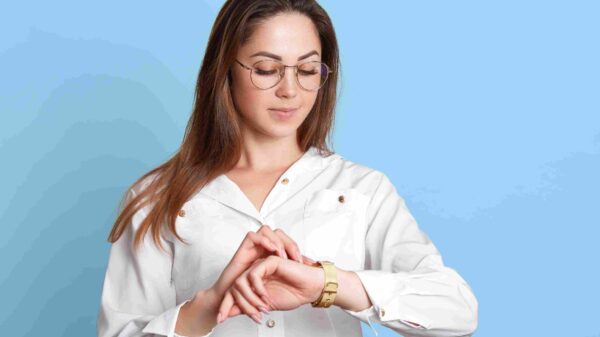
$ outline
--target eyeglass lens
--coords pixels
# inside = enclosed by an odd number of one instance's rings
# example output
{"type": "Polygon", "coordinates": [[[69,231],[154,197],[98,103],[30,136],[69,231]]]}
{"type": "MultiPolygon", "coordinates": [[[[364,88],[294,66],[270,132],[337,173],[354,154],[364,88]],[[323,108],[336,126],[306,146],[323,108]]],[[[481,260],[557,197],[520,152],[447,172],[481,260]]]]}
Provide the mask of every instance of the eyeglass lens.
{"type": "MultiPolygon", "coordinates": [[[[307,90],[318,90],[326,82],[329,73],[328,68],[325,64],[317,61],[311,61],[298,65],[297,77],[299,85],[307,90]]],[[[275,86],[281,79],[283,77],[284,65],[275,61],[265,60],[254,63],[254,70],[252,71],[251,78],[252,82],[260,89],[267,89],[275,86]]]]}

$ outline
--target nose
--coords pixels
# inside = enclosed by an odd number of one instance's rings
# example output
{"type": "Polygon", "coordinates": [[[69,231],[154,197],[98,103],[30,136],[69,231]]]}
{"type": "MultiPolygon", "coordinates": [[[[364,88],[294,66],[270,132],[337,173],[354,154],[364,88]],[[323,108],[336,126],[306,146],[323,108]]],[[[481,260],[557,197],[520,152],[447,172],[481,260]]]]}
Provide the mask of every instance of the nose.
{"type": "Polygon", "coordinates": [[[283,77],[277,87],[276,94],[281,97],[293,97],[297,94],[298,86],[295,71],[297,70],[294,68],[289,68],[284,68],[284,73],[283,77]]]}

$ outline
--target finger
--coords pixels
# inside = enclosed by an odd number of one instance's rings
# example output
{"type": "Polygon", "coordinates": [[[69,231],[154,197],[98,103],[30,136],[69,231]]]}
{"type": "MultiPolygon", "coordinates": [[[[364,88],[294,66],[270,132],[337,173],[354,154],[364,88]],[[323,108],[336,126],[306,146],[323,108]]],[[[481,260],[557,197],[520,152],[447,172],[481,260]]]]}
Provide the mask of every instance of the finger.
{"type": "Polygon", "coordinates": [[[250,283],[251,288],[252,286],[265,304],[266,302],[271,310],[277,310],[273,302],[270,298],[268,293],[265,288],[263,279],[259,275],[257,271],[253,270],[248,274],[248,276],[250,283]]]}
{"type": "Polygon", "coordinates": [[[275,243],[279,250],[279,251],[278,255],[282,258],[287,259],[288,257],[285,250],[285,246],[283,242],[280,237],[278,237],[268,225],[264,224],[263,224],[257,233],[259,233],[275,243]]]}
{"type": "Polygon", "coordinates": [[[231,308],[234,304],[234,298],[232,295],[230,290],[228,290],[225,294],[221,303],[218,311],[217,322],[219,324],[225,320],[230,317],[234,317],[235,315],[231,316],[230,314],[230,310],[231,308]]]}
{"type": "Polygon", "coordinates": [[[254,288],[259,296],[268,296],[268,292],[267,292],[265,287],[264,286],[263,280],[258,274],[258,272],[253,269],[253,270],[248,273],[248,277],[250,284],[250,286],[254,288]]]}
{"type": "Polygon", "coordinates": [[[308,257],[304,255],[302,255],[302,259],[304,264],[310,266],[314,266],[316,263],[317,262],[308,257]]]}
{"type": "Polygon", "coordinates": [[[248,232],[248,237],[251,241],[255,247],[260,247],[264,248],[264,249],[272,252],[275,253],[277,252],[278,248],[269,238],[263,235],[253,232],[248,232]]]}
{"type": "Polygon", "coordinates": [[[252,231],[248,231],[242,242],[238,248],[232,260],[238,260],[239,255],[241,254],[244,256],[244,260],[254,260],[264,255],[262,248],[268,251],[273,251],[273,245],[276,249],[278,248],[276,244],[270,245],[263,238],[262,240],[263,235],[252,231]],[[259,247],[262,249],[257,250],[256,249],[255,248],[259,247]]]}
{"type": "Polygon", "coordinates": [[[247,315],[257,323],[261,324],[262,317],[260,313],[256,308],[252,306],[236,288],[232,288],[232,293],[235,299],[237,305],[239,306],[243,313],[247,315]]]}
{"type": "Polygon", "coordinates": [[[231,308],[231,309],[229,313],[229,317],[234,317],[238,315],[242,314],[242,312],[238,305],[236,304],[234,304],[231,308]]]}
{"type": "Polygon", "coordinates": [[[274,243],[275,250],[262,238],[263,236],[251,231],[249,231],[240,245],[232,258],[216,283],[218,292],[224,294],[231,286],[236,278],[244,272],[250,266],[251,262],[264,257],[263,248],[259,250],[255,249],[256,247],[269,247],[269,249],[264,248],[271,252],[279,251],[280,249],[274,243]]]}
{"type": "MultiPolygon", "coordinates": [[[[261,311],[268,313],[268,309],[269,305],[260,299],[255,292],[251,287],[248,277],[249,271],[240,276],[236,281],[235,285],[235,289],[239,291],[249,303],[251,305],[255,308],[257,308],[261,311]]],[[[258,295],[266,295],[266,290],[264,293],[258,295]]]]}
{"type": "MultiPolygon", "coordinates": [[[[276,272],[279,265],[283,261],[278,257],[271,255],[265,259],[260,263],[253,267],[252,272],[263,280],[268,278],[276,272]]],[[[268,298],[268,293],[267,296],[268,298]]]]}
{"type": "Polygon", "coordinates": [[[284,244],[286,251],[288,254],[288,256],[293,256],[296,261],[302,264],[302,260],[300,250],[298,246],[295,241],[288,236],[284,231],[280,229],[277,229],[273,231],[276,235],[280,237],[284,244]]]}
{"type": "Polygon", "coordinates": [[[282,258],[287,259],[288,259],[288,255],[286,253],[285,245],[281,238],[277,235],[274,232],[268,225],[264,224],[263,224],[257,233],[261,233],[260,234],[265,236],[270,239],[270,240],[276,244],[280,251],[278,255],[282,258]]]}

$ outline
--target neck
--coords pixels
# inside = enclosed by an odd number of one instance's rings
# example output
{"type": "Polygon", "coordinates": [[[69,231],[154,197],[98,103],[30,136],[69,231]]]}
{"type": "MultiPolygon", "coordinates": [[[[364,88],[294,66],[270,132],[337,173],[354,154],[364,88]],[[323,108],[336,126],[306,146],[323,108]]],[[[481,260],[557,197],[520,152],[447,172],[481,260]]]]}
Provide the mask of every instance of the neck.
{"type": "Polygon", "coordinates": [[[278,171],[287,169],[293,163],[299,159],[304,154],[296,141],[294,136],[292,141],[283,139],[278,141],[270,142],[264,142],[244,141],[242,147],[241,155],[234,169],[240,170],[265,173],[278,171]]]}

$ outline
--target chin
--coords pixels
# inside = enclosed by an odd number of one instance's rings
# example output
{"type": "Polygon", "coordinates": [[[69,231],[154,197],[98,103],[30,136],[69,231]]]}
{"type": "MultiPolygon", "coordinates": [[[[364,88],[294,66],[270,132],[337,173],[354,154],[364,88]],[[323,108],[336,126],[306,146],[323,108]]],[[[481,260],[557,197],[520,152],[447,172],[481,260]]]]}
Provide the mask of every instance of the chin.
{"type": "Polygon", "coordinates": [[[291,136],[295,136],[299,125],[294,124],[282,125],[278,123],[273,123],[262,128],[266,134],[272,137],[281,138],[289,137],[291,136]]]}
{"type": "Polygon", "coordinates": [[[283,138],[288,137],[295,136],[297,132],[297,128],[271,128],[269,134],[272,136],[278,138],[283,138]]]}

